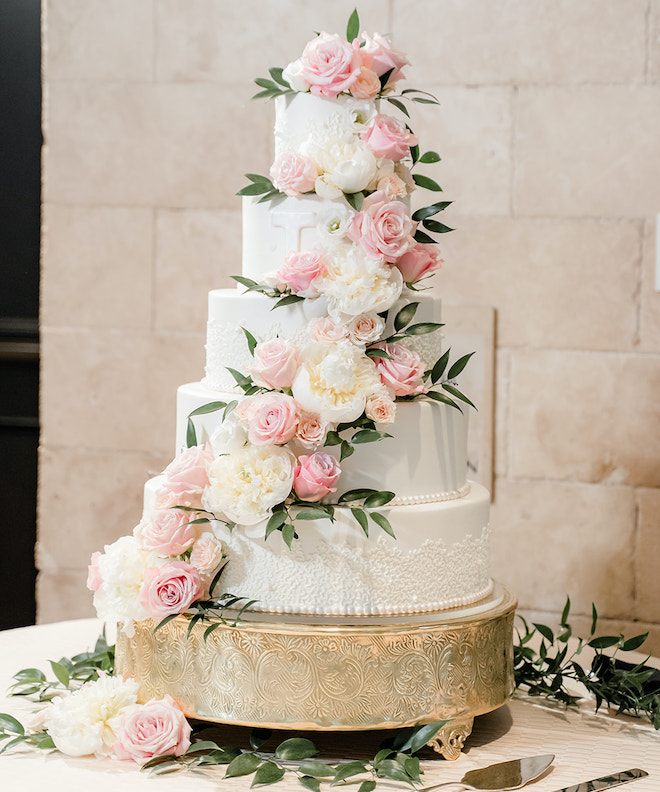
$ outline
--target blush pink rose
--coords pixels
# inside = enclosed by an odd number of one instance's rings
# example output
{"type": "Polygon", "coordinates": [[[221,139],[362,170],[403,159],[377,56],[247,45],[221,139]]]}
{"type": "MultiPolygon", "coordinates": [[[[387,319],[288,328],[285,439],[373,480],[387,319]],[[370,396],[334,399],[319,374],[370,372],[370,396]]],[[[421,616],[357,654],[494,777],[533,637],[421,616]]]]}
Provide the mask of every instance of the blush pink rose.
{"type": "Polygon", "coordinates": [[[295,438],[306,448],[315,448],[323,444],[325,440],[328,428],[328,422],[318,414],[301,411],[295,438]]]}
{"type": "Polygon", "coordinates": [[[319,293],[314,284],[314,280],[325,272],[325,265],[322,254],[317,250],[300,251],[292,251],[286,257],[282,265],[275,274],[276,279],[283,283],[299,296],[308,297],[317,297],[319,293]]]}
{"type": "Polygon", "coordinates": [[[383,258],[388,262],[392,263],[415,246],[414,235],[417,223],[412,221],[404,204],[396,200],[389,200],[385,192],[377,191],[366,198],[362,205],[362,210],[354,216],[347,234],[353,242],[360,244],[368,255],[373,258],[383,258]]]}
{"type": "Polygon", "coordinates": [[[336,491],[335,485],[341,474],[341,469],[338,461],[330,454],[323,452],[317,452],[310,455],[303,455],[299,457],[299,465],[295,467],[294,480],[294,489],[297,495],[301,500],[314,502],[319,501],[328,494],[336,491]]]}
{"type": "Polygon", "coordinates": [[[291,440],[295,434],[298,423],[298,405],[292,397],[283,393],[274,392],[254,396],[249,416],[248,431],[248,440],[254,445],[282,445],[291,440]]]}
{"type": "Polygon", "coordinates": [[[382,383],[387,387],[392,390],[395,396],[404,396],[427,392],[426,388],[422,382],[422,378],[425,368],[418,354],[401,344],[394,343],[381,346],[391,359],[375,358],[377,369],[382,383]]]}
{"type": "Polygon", "coordinates": [[[311,160],[299,153],[288,151],[279,155],[275,160],[270,170],[270,175],[275,187],[290,196],[296,196],[313,190],[318,174],[317,168],[311,160]]]}
{"type": "Polygon", "coordinates": [[[160,620],[171,614],[177,614],[186,611],[190,605],[202,596],[203,590],[198,570],[189,563],[181,561],[172,561],[160,567],[153,567],[146,569],[142,586],[140,590],[139,601],[142,606],[154,620],[160,620]]]}
{"type": "Polygon", "coordinates": [[[213,461],[213,455],[209,446],[192,446],[177,456],[164,470],[165,480],[160,494],[170,493],[176,497],[177,502],[181,505],[196,505],[204,489],[208,484],[207,466],[213,461]]]}
{"type": "Polygon", "coordinates": [[[271,340],[258,343],[254,350],[254,365],[249,369],[255,383],[262,387],[271,388],[280,390],[291,386],[299,367],[299,350],[295,345],[284,339],[275,338],[271,340]]]}
{"type": "Polygon", "coordinates": [[[102,555],[100,552],[97,551],[92,554],[88,568],[88,575],[86,585],[88,589],[95,592],[99,590],[103,582],[99,569],[98,562],[102,555]]]}
{"type": "Polygon", "coordinates": [[[380,80],[377,74],[372,70],[363,66],[360,70],[357,78],[350,88],[350,93],[354,98],[362,100],[374,98],[381,90],[380,80]]]}
{"type": "Polygon", "coordinates": [[[143,705],[139,705],[127,711],[122,717],[117,741],[113,746],[114,753],[121,760],[132,760],[141,765],[153,757],[165,754],[183,755],[190,745],[191,727],[180,708],[171,696],[167,695],[163,699],[150,701],[143,705]]]}
{"type": "Polygon", "coordinates": [[[170,509],[155,509],[148,518],[137,526],[134,533],[141,547],[145,549],[157,551],[163,555],[172,556],[180,555],[191,547],[197,535],[196,526],[189,523],[198,516],[193,512],[172,508],[170,509]]]}
{"type": "Polygon", "coordinates": [[[363,33],[364,45],[360,50],[363,65],[375,72],[379,77],[391,70],[393,70],[387,82],[386,87],[391,87],[404,76],[402,72],[403,67],[410,63],[405,54],[394,49],[388,40],[376,33],[372,36],[363,33]]]}
{"type": "Polygon", "coordinates": [[[377,423],[385,424],[394,422],[396,414],[396,405],[393,399],[387,396],[381,394],[370,397],[367,401],[365,409],[365,413],[367,417],[377,423]]]}
{"type": "Polygon", "coordinates": [[[408,130],[403,122],[391,116],[379,113],[370,122],[366,129],[361,133],[361,137],[365,142],[368,148],[378,159],[385,158],[396,162],[410,155],[410,147],[417,145],[417,137],[408,130]]]}
{"type": "Polygon", "coordinates": [[[346,337],[348,333],[348,329],[344,323],[335,321],[328,316],[312,319],[308,325],[308,333],[313,340],[321,342],[335,343],[346,337]]]}
{"type": "Polygon", "coordinates": [[[347,326],[349,337],[353,343],[360,345],[364,345],[378,341],[381,337],[385,326],[383,319],[377,313],[364,313],[355,317],[349,322],[347,326]]]}
{"type": "Polygon", "coordinates": [[[414,248],[406,253],[394,262],[401,273],[405,283],[414,283],[421,279],[423,276],[431,273],[439,268],[443,262],[439,257],[437,252],[428,244],[417,244],[414,248]]]}
{"type": "Polygon", "coordinates": [[[335,97],[342,92],[348,91],[357,79],[362,65],[362,61],[358,41],[353,44],[347,42],[338,35],[323,32],[306,45],[301,58],[301,76],[310,86],[311,93],[318,96],[335,97]]]}

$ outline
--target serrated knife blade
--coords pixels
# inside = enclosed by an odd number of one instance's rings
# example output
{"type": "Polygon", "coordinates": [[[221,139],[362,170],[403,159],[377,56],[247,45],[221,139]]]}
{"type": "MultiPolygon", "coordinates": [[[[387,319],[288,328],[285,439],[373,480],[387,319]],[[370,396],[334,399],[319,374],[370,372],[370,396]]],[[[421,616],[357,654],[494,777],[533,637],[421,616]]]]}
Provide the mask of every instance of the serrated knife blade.
{"type": "Polygon", "coordinates": [[[616,773],[556,790],[554,792],[597,792],[611,788],[649,775],[642,769],[635,768],[629,770],[616,773]]]}

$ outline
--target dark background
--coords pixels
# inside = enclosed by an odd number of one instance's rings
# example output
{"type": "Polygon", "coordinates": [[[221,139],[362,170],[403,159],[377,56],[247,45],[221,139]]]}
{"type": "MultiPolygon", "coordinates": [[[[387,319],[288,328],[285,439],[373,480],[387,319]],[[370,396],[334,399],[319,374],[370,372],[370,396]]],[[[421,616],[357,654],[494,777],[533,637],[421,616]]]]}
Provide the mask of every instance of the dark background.
{"type": "Polygon", "coordinates": [[[39,351],[38,320],[40,218],[41,91],[40,70],[40,0],[0,0],[0,496],[3,540],[0,555],[0,629],[33,624],[35,617],[35,583],[34,548],[36,533],[36,496],[37,474],[39,351]]]}

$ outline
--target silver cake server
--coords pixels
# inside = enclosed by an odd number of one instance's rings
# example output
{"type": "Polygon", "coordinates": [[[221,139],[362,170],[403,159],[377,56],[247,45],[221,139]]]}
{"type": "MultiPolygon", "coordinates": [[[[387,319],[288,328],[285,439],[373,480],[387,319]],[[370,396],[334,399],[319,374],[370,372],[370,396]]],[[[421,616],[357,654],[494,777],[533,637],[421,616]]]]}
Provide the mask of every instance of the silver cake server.
{"type": "Polygon", "coordinates": [[[556,790],[554,792],[597,792],[600,790],[605,790],[649,775],[643,770],[636,768],[616,773],[556,790]]]}
{"type": "Polygon", "coordinates": [[[505,790],[515,790],[536,779],[550,766],[554,759],[554,755],[550,754],[523,758],[494,764],[487,767],[467,772],[459,782],[444,782],[422,788],[417,792],[425,792],[451,786],[457,789],[462,785],[465,790],[477,790],[481,792],[505,792],[505,790]]]}

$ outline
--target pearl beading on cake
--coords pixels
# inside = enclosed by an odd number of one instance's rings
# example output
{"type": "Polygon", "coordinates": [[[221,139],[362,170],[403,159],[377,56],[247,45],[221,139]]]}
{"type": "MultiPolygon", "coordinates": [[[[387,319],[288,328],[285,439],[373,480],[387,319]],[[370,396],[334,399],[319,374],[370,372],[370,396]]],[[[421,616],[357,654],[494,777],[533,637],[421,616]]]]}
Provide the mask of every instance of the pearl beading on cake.
{"type": "Polygon", "coordinates": [[[460,498],[469,493],[471,488],[469,482],[460,488],[450,491],[425,495],[407,496],[396,497],[388,503],[388,507],[400,505],[411,505],[440,502],[460,498]]]}

